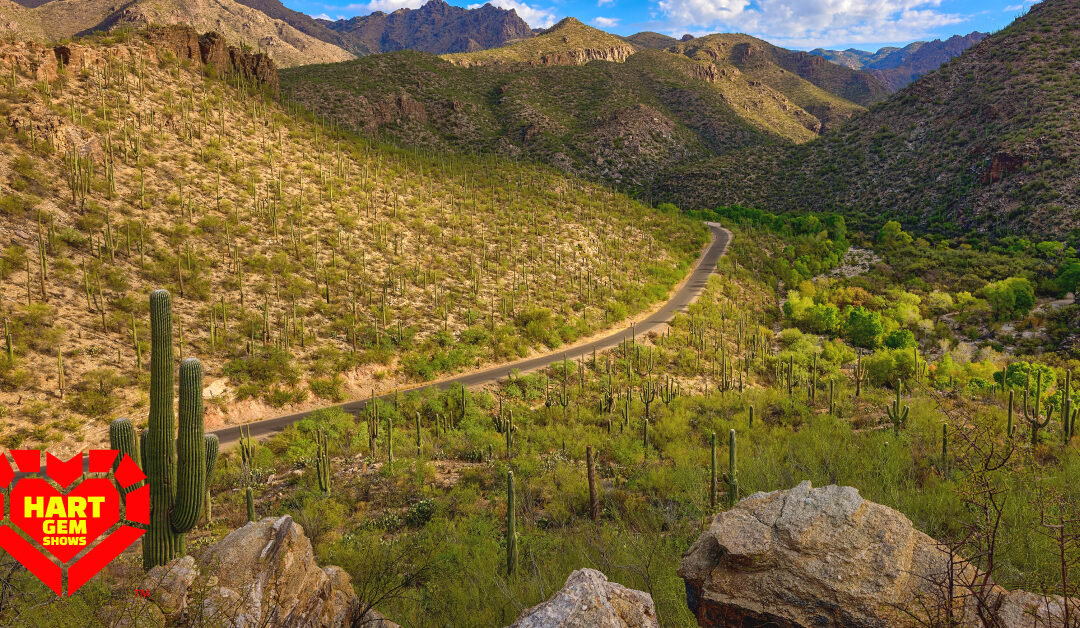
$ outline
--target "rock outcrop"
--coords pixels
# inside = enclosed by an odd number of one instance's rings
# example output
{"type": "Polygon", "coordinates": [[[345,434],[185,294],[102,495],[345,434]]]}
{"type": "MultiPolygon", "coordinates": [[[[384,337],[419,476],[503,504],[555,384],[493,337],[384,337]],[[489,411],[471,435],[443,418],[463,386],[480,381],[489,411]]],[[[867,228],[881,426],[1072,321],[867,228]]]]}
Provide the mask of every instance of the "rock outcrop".
{"type": "MultiPolygon", "coordinates": [[[[357,626],[362,608],[346,573],[337,566],[320,567],[316,564],[312,547],[302,528],[287,516],[266,518],[243,526],[203,552],[198,560],[190,556],[181,557],[148,571],[140,588],[150,591],[144,606],[133,615],[140,617],[161,617],[168,622],[199,625],[282,627],[307,626],[357,626]]],[[[367,625],[391,628],[397,626],[370,612],[363,617],[367,625]]],[[[139,623],[124,620],[133,612],[129,610],[121,617],[111,618],[122,623],[139,623]]]]}
{"type": "Polygon", "coordinates": [[[178,58],[213,67],[218,73],[237,73],[246,81],[258,85],[263,85],[274,91],[278,91],[278,77],[276,65],[270,57],[263,53],[251,53],[228,44],[222,35],[212,32],[201,35],[192,28],[184,26],[167,26],[147,30],[147,37],[152,44],[173,54],[178,58]]]}
{"type": "Polygon", "coordinates": [[[652,628],[658,626],[653,600],[648,594],[608,581],[604,574],[594,569],[579,569],[570,574],[563,588],[548,601],[528,609],[510,628],[652,628]]]}
{"type": "Polygon", "coordinates": [[[814,489],[808,480],[789,490],[752,494],[732,509],[715,516],[708,530],[700,536],[685,556],[678,573],[686,581],[687,601],[701,626],[736,626],[767,625],[785,628],[831,625],[883,628],[927,623],[947,603],[946,582],[951,569],[954,580],[952,610],[962,625],[981,625],[975,615],[976,599],[982,599],[995,615],[996,625],[1016,628],[1061,624],[1062,598],[1049,598],[1024,591],[1008,591],[991,583],[983,587],[974,586],[982,574],[958,557],[951,561],[946,548],[915,528],[900,512],[863,499],[855,488],[832,486],[814,489]]]}

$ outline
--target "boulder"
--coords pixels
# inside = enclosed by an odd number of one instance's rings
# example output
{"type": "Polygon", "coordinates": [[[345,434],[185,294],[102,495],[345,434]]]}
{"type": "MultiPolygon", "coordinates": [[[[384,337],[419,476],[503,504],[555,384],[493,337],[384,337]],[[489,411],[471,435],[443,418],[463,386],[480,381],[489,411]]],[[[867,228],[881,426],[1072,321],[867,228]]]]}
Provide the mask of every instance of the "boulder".
{"type": "MultiPolygon", "coordinates": [[[[190,556],[179,557],[148,572],[141,587],[149,591],[149,599],[166,618],[173,622],[233,626],[288,627],[299,626],[352,626],[360,617],[361,607],[347,574],[337,566],[322,568],[317,565],[312,548],[301,527],[287,515],[246,524],[206,550],[197,560],[190,556]]],[[[391,628],[396,624],[386,622],[376,625],[391,628]]],[[[366,620],[379,616],[365,615],[366,620]]]]}
{"type": "Polygon", "coordinates": [[[524,612],[510,628],[658,628],[654,604],[651,596],[643,592],[630,589],[616,583],[609,582],[603,573],[592,569],[580,569],[570,574],[563,588],[547,601],[524,612]]]}
{"type": "Polygon", "coordinates": [[[1050,598],[1022,591],[1010,592],[990,582],[984,587],[974,585],[982,576],[975,567],[950,554],[944,546],[918,530],[901,512],[863,499],[855,488],[834,485],[814,489],[808,480],[791,489],[750,495],[730,510],[718,514],[684,557],[677,573],[685,580],[688,603],[700,626],[734,626],[767,625],[785,628],[832,625],[882,628],[909,625],[932,625],[943,618],[947,589],[944,584],[951,569],[954,581],[953,611],[960,625],[982,625],[976,615],[976,599],[982,599],[996,613],[995,625],[1013,627],[1060,625],[1062,598],[1050,598]]]}

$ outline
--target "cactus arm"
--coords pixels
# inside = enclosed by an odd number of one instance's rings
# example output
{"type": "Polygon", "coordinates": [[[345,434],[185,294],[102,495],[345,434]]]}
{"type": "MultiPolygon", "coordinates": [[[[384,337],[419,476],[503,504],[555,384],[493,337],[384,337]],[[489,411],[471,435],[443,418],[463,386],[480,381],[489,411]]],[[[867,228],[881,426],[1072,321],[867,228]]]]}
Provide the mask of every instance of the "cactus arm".
{"type": "Polygon", "coordinates": [[[204,444],[206,460],[206,474],[204,500],[204,508],[205,520],[208,525],[212,520],[211,511],[210,488],[219,450],[219,440],[216,434],[206,434],[204,437],[204,444]]]}
{"type": "Polygon", "coordinates": [[[170,514],[170,524],[175,532],[184,533],[194,528],[201,515],[206,487],[206,448],[203,429],[202,382],[202,367],[198,359],[188,358],[180,365],[179,433],[177,440],[177,460],[175,498],[170,514]]]}
{"type": "Polygon", "coordinates": [[[109,429],[110,448],[119,451],[116,462],[118,465],[125,455],[130,456],[135,464],[141,467],[141,458],[138,443],[138,439],[133,425],[129,418],[118,418],[111,423],[109,429]]]}

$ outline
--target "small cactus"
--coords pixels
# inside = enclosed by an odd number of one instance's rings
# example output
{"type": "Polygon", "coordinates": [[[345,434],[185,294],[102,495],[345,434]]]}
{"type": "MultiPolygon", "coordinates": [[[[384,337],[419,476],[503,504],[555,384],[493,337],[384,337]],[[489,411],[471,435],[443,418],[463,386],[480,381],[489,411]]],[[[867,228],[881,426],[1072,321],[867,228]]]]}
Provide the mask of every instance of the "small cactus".
{"type": "Polygon", "coordinates": [[[898,436],[902,428],[906,426],[909,413],[909,406],[900,406],[902,384],[902,380],[897,380],[896,393],[896,397],[894,403],[887,407],[887,416],[892,423],[894,428],[894,433],[898,436]]]}

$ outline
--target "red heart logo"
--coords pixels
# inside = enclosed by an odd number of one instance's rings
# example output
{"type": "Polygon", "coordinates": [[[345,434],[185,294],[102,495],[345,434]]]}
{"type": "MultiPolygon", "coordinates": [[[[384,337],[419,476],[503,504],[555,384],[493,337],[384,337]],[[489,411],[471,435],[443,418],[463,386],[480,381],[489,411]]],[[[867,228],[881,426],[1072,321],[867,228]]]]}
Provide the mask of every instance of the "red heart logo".
{"type": "Polygon", "coordinates": [[[7,456],[0,456],[0,489],[10,486],[6,501],[8,525],[0,525],[0,546],[57,593],[62,594],[63,572],[67,573],[67,595],[71,594],[145,533],[145,529],[130,524],[149,524],[149,486],[134,487],[146,477],[127,456],[112,470],[118,452],[110,450],[95,450],[90,452],[88,469],[90,473],[108,476],[83,479],[84,457],[81,453],[65,463],[48,454],[46,471],[42,472],[39,451],[10,451],[18,469],[18,474],[12,472],[7,456]],[[124,521],[121,523],[121,496],[124,502],[124,521]],[[46,477],[66,490],[57,490],[46,477]],[[123,495],[117,489],[117,484],[127,492],[123,495]],[[15,530],[22,530],[30,542],[15,530]],[[89,548],[77,561],[73,559],[89,548]]]}
{"type": "Polygon", "coordinates": [[[62,562],[66,563],[119,521],[119,495],[109,479],[86,479],[64,494],[56,490],[45,479],[31,478],[19,481],[11,492],[10,503],[10,521],[62,562]]]}

